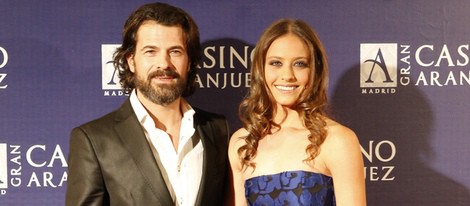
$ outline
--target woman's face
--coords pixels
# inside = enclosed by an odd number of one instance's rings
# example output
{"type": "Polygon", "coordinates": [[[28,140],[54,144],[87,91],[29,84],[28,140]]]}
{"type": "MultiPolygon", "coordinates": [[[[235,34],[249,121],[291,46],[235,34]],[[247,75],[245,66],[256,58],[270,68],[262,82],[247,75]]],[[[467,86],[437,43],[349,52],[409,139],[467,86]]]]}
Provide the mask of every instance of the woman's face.
{"type": "Polygon", "coordinates": [[[289,107],[295,106],[295,104],[308,84],[310,74],[314,66],[309,64],[311,61],[308,46],[304,42],[304,41],[294,34],[288,34],[282,36],[275,40],[267,50],[264,73],[267,86],[278,105],[289,107]]]}

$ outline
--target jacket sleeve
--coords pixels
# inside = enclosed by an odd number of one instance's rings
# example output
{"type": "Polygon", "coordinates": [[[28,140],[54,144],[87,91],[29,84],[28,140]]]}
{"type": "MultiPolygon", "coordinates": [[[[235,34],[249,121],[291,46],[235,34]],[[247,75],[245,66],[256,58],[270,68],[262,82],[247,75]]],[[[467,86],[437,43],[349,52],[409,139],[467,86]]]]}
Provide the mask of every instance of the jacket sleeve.
{"type": "Polygon", "coordinates": [[[93,144],[85,130],[79,127],[72,130],[69,147],[68,164],[68,175],[66,197],[66,206],[72,206],[87,205],[91,206],[98,205],[109,205],[109,196],[106,189],[97,156],[93,144]]]}

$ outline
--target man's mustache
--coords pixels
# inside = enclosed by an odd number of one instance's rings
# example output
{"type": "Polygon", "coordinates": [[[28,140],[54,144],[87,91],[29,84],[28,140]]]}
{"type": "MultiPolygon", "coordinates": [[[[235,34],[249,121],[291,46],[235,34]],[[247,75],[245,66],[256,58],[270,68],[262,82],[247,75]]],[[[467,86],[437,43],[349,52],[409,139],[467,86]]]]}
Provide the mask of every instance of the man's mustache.
{"type": "Polygon", "coordinates": [[[157,77],[167,77],[176,78],[180,78],[180,76],[175,70],[169,69],[165,69],[163,70],[159,70],[153,71],[153,72],[149,74],[148,78],[151,79],[157,77]]]}

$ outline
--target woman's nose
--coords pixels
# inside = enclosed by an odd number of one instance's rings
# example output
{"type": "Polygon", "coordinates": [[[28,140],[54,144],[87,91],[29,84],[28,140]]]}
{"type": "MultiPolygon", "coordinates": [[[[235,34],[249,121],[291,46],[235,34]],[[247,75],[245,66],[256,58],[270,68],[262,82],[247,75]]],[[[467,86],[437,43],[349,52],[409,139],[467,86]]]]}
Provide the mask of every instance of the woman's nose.
{"type": "Polygon", "coordinates": [[[292,82],[290,81],[295,81],[295,77],[293,69],[291,66],[287,66],[284,68],[282,68],[281,79],[285,81],[292,82]]]}

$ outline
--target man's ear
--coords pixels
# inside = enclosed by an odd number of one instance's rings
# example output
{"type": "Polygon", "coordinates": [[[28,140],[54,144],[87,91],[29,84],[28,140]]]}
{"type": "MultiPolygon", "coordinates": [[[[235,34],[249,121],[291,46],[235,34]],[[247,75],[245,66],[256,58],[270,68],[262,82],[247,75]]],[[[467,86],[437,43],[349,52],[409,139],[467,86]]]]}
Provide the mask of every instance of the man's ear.
{"type": "Polygon", "coordinates": [[[135,68],[134,55],[130,54],[132,55],[130,55],[125,59],[127,59],[127,63],[131,72],[134,73],[135,73],[135,68]]]}

